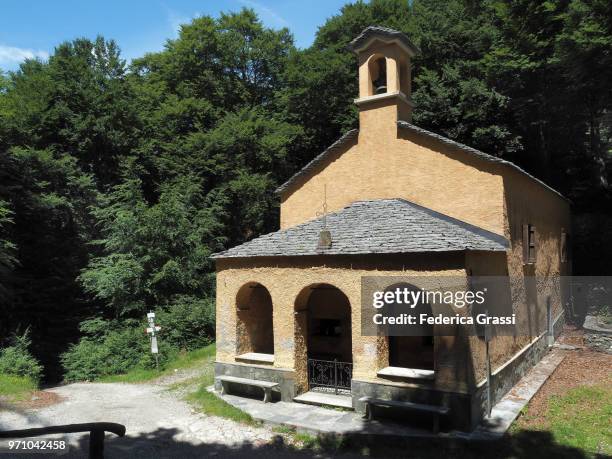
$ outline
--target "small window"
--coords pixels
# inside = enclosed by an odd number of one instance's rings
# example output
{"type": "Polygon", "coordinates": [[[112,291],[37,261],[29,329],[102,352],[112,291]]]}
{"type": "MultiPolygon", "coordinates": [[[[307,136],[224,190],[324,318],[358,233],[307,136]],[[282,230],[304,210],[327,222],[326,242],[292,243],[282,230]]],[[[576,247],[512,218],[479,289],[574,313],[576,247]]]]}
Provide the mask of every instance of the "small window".
{"type": "Polygon", "coordinates": [[[342,334],[342,328],[340,320],[332,319],[315,319],[313,322],[313,335],[317,336],[336,337],[340,337],[342,334]]]}
{"type": "Polygon", "coordinates": [[[534,225],[530,224],[523,224],[523,258],[525,264],[534,264],[536,261],[537,246],[536,241],[536,229],[534,225]]]}
{"type": "Polygon", "coordinates": [[[560,252],[561,262],[565,262],[564,263],[569,261],[569,239],[570,237],[568,233],[564,231],[563,229],[561,233],[560,248],[560,252]]]}

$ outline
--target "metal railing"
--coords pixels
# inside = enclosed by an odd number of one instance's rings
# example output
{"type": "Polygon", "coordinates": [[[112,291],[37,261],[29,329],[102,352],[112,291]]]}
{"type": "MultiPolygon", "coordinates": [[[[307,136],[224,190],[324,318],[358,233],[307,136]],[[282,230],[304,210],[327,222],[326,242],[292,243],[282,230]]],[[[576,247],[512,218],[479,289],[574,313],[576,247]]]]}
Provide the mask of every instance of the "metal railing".
{"type": "Polygon", "coordinates": [[[339,390],[351,390],[351,384],[353,364],[346,362],[342,362],[335,359],[332,361],[328,360],[308,359],[308,380],[310,388],[319,387],[324,387],[333,388],[336,395],[339,390]]]}
{"type": "Polygon", "coordinates": [[[125,434],[126,428],[122,424],[103,422],[95,422],[93,423],[71,424],[67,425],[51,426],[39,428],[5,431],[0,431],[0,439],[29,438],[53,434],[74,433],[89,432],[89,459],[102,459],[104,456],[104,440],[105,432],[111,432],[122,438],[125,434]]]}

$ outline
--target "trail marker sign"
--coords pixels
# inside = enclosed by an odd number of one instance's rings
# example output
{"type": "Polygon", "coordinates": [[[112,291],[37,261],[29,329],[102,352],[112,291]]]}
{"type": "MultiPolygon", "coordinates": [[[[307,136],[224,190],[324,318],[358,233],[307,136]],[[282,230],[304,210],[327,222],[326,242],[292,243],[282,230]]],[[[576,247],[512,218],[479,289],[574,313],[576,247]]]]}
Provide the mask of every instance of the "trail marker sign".
{"type": "Polygon", "coordinates": [[[148,327],[145,329],[146,333],[150,335],[151,351],[155,356],[156,361],[156,365],[159,369],[158,360],[158,353],[159,353],[156,333],[162,330],[160,326],[155,325],[155,313],[150,311],[147,315],[148,327]]]}

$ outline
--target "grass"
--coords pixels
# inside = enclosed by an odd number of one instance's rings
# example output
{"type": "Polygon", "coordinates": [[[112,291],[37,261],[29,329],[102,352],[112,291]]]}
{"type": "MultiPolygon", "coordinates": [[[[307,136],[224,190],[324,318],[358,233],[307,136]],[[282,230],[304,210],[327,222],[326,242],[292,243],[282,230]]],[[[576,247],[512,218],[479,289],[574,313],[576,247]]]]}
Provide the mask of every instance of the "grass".
{"type": "Polygon", "coordinates": [[[590,454],[612,454],[612,428],[610,422],[612,418],[612,388],[601,385],[602,386],[583,386],[571,389],[563,397],[554,397],[550,400],[548,414],[551,431],[558,443],[578,448],[590,454]]]}
{"type": "Polygon", "coordinates": [[[37,384],[35,381],[28,377],[17,376],[4,374],[0,374],[0,397],[12,401],[20,401],[25,399],[30,393],[38,388],[37,384]]]}
{"type": "MultiPolygon", "coordinates": [[[[190,393],[186,396],[186,400],[208,415],[216,416],[251,425],[255,425],[259,423],[245,412],[229,404],[214,394],[208,391],[208,387],[214,384],[214,344],[213,347],[213,352],[202,356],[202,363],[205,367],[204,373],[195,380],[199,388],[195,391],[190,393]]],[[[193,385],[194,380],[188,380],[184,384],[193,385]]],[[[184,383],[176,383],[173,388],[178,388],[184,383]]]]}
{"type": "Polygon", "coordinates": [[[523,430],[515,423],[511,426],[510,433],[512,437],[527,433],[531,430],[550,433],[556,444],[563,447],[576,448],[583,452],[588,457],[594,457],[598,455],[612,455],[612,429],[610,423],[612,416],[612,388],[603,384],[591,386],[585,385],[569,389],[565,394],[551,397],[548,402],[548,408],[543,416],[534,417],[530,414],[529,406],[523,409],[521,415],[531,421],[538,420],[538,426],[533,429],[523,430]]]}
{"type": "Polygon", "coordinates": [[[191,351],[181,353],[176,357],[165,363],[163,369],[159,371],[152,369],[135,368],[124,374],[103,376],[96,381],[100,382],[111,382],[134,383],[150,381],[159,377],[172,374],[176,370],[185,369],[208,363],[214,359],[215,351],[215,344],[213,344],[191,351]]]}
{"type": "Polygon", "coordinates": [[[194,392],[187,396],[187,400],[198,408],[204,413],[209,415],[216,416],[251,425],[258,425],[257,421],[253,419],[250,415],[239,409],[234,407],[218,397],[213,393],[209,392],[207,388],[210,384],[205,383],[201,383],[199,388],[194,392]]]}

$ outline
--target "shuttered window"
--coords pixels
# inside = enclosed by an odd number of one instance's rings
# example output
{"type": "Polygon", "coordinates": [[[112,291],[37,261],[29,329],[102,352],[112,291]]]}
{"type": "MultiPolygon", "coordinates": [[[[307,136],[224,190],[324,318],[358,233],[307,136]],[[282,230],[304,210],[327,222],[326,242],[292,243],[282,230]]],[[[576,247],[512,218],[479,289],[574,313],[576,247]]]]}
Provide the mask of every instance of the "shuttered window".
{"type": "Polygon", "coordinates": [[[561,262],[568,262],[569,260],[569,234],[566,233],[565,230],[562,230],[560,244],[560,252],[561,262]]]}
{"type": "Polygon", "coordinates": [[[525,264],[534,264],[536,261],[537,246],[536,237],[536,229],[534,225],[530,224],[523,224],[523,259],[525,264]]]}

